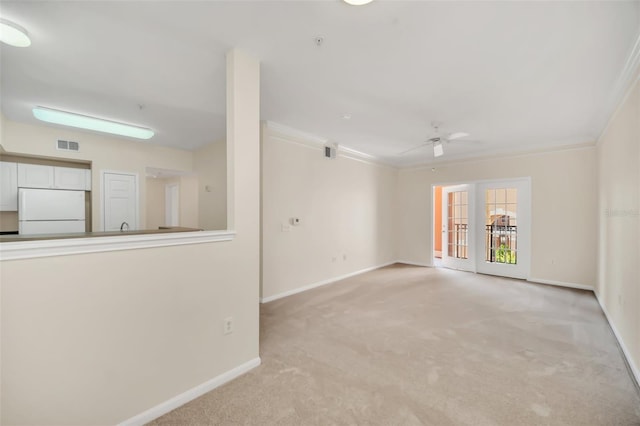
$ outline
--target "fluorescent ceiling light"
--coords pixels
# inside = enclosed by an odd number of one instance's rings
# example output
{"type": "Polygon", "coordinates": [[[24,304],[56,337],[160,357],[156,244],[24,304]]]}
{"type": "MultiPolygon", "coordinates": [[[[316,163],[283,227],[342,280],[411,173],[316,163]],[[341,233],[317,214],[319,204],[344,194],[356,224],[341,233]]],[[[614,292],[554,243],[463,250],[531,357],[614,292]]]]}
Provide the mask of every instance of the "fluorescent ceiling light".
{"type": "Polygon", "coordinates": [[[435,142],[433,147],[434,153],[434,157],[439,157],[443,155],[444,154],[443,147],[441,142],[435,142]]]}
{"type": "Polygon", "coordinates": [[[33,110],[34,117],[42,121],[57,124],[101,132],[141,139],[149,139],[154,136],[154,132],[149,129],[126,124],[63,111],[41,107],[35,107],[33,110]]]}
{"type": "Polygon", "coordinates": [[[357,6],[365,5],[371,2],[373,0],[344,0],[346,4],[357,6]]]}
{"type": "Polygon", "coordinates": [[[20,26],[10,21],[0,18],[0,41],[15,47],[27,47],[31,45],[31,41],[27,34],[26,30],[20,26]]]}

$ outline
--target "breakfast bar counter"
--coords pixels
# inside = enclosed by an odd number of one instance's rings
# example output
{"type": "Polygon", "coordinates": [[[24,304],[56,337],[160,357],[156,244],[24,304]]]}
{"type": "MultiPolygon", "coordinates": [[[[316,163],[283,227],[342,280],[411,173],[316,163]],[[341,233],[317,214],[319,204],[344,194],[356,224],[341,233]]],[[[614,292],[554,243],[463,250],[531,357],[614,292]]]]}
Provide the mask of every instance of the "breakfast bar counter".
{"type": "Polygon", "coordinates": [[[202,229],[182,227],[162,227],[158,229],[123,231],[99,232],[70,233],[62,234],[23,235],[11,234],[0,235],[0,243],[5,242],[21,242],[43,240],[51,240],[100,237],[126,236],[137,235],[144,235],[161,234],[187,232],[202,231],[202,229]]]}

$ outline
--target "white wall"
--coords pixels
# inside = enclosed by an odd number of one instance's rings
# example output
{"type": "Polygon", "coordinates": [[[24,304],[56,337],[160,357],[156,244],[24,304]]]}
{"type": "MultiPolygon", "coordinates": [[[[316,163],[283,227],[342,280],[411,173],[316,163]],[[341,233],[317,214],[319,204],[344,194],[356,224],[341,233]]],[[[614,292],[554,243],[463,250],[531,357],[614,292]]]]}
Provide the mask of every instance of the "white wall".
{"type": "Polygon", "coordinates": [[[145,180],[146,202],[146,218],[145,227],[151,229],[157,229],[161,226],[165,226],[165,180],[151,177],[147,177],[145,180]]]}
{"type": "Polygon", "coordinates": [[[227,228],[227,173],[225,160],[226,156],[226,144],[223,142],[214,142],[194,151],[194,170],[197,174],[199,179],[198,193],[199,205],[199,227],[203,229],[214,230],[227,228]]]}
{"type": "Polygon", "coordinates": [[[397,171],[392,168],[341,156],[333,160],[324,158],[323,146],[312,141],[285,135],[263,124],[262,145],[262,236],[263,269],[262,298],[268,298],[340,276],[395,261],[396,196],[397,171]],[[301,218],[301,224],[283,232],[292,217],[301,218]]]}
{"type": "MultiPolygon", "coordinates": [[[[200,221],[199,220],[199,177],[195,175],[187,175],[179,177],[179,224],[181,227],[194,228],[199,228],[206,229],[199,226],[200,221]]],[[[224,229],[224,227],[219,228],[208,228],[209,230],[216,229],[224,229]]],[[[222,157],[223,162],[226,157],[222,157]]]]}
{"type": "Polygon", "coordinates": [[[598,144],[598,189],[599,243],[597,295],[607,312],[610,321],[621,339],[634,366],[637,378],[640,373],[640,186],[640,84],[637,80],[620,106],[598,144]]]}
{"type": "Polygon", "coordinates": [[[595,147],[584,148],[517,156],[487,159],[437,166],[435,172],[428,168],[399,170],[398,256],[400,260],[430,265],[433,234],[431,227],[432,205],[431,185],[457,183],[478,180],[525,177],[531,176],[532,223],[531,264],[531,278],[535,279],[588,286],[594,286],[596,273],[597,217],[597,204],[595,147]]]}
{"type": "Polygon", "coordinates": [[[259,64],[243,54],[234,50],[228,57],[228,100],[227,121],[229,151],[228,161],[233,205],[229,205],[237,235],[234,241],[8,261],[1,262],[0,296],[2,381],[1,385],[2,425],[106,425],[121,422],[246,362],[258,358],[259,318],[259,201],[260,197],[259,118],[259,64]],[[222,333],[223,318],[234,317],[234,332],[228,336],[222,333]]]}

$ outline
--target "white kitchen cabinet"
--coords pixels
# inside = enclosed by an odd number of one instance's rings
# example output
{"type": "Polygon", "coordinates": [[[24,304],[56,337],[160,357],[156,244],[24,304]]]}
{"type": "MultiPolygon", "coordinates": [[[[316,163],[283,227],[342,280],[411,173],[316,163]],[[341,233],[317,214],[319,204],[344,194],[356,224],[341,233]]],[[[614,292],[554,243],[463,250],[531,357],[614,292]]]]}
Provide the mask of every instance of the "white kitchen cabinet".
{"type": "Polygon", "coordinates": [[[10,162],[0,162],[0,211],[17,211],[18,201],[17,165],[16,163],[10,162]]]}
{"type": "Polygon", "coordinates": [[[48,166],[28,164],[19,163],[18,166],[18,187],[54,189],[54,175],[53,166],[48,166]]]}
{"type": "Polygon", "coordinates": [[[62,167],[54,167],[54,189],[81,190],[86,190],[86,182],[85,184],[86,176],[85,169],[70,168],[62,167]]]}
{"type": "Polygon", "coordinates": [[[91,190],[91,171],[86,169],[73,168],[53,166],[26,164],[18,164],[18,187],[25,188],[62,189],[69,190],[91,190]]]}

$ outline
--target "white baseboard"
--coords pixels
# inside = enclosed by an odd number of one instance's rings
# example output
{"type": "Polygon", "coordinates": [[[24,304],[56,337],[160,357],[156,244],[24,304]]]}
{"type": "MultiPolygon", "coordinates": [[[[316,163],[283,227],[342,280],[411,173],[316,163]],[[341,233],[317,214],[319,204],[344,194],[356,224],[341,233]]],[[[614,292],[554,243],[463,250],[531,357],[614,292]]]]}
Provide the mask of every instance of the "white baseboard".
{"type": "Polygon", "coordinates": [[[633,376],[637,385],[640,389],[640,370],[634,361],[630,353],[617,329],[612,321],[610,316],[604,304],[600,298],[597,291],[594,291],[597,300],[617,340],[633,376]]]}
{"type": "Polygon", "coordinates": [[[592,286],[581,284],[573,283],[542,279],[534,278],[528,278],[527,281],[529,282],[549,285],[570,288],[579,289],[583,290],[594,291],[594,287],[592,286]]]}
{"type": "Polygon", "coordinates": [[[246,373],[261,364],[261,359],[257,357],[226,372],[210,380],[184,392],[160,404],[122,422],[117,426],[141,426],[181,406],[226,383],[246,373]]]}
{"type": "Polygon", "coordinates": [[[433,265],[428,264],[424,263],[420,263],[411,261],[403,260],[397,260],[396,263],[399,263],[414,266],[429,267],[433,267],[433,265]]]}
{"type": "Polygon", "coordinates": [[[394,261],[379,265],[375,266],[332,278],[294,289],[290,290],[270,296],[261,298],[261,303],[266,303],[315,288],[329,284],[364,273],[384,267],[397,263],[398,262],[394,261]]]}

